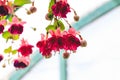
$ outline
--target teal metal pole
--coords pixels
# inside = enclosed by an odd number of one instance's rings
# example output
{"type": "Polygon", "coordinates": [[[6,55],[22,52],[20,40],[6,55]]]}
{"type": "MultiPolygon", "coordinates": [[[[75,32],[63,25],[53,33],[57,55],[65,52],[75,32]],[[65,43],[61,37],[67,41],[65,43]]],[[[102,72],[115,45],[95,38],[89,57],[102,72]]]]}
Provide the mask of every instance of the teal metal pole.
{"type": "Polygon", "coordinates": [[[67,60],[62,57],[63,51],[61,51],[60,54],[60,80],[67,80],[67,60]]]}
{"type": "MultiPolygon", "coordinates": [[[[81,29],[82,28],[86,25],[90,23],[106,13],[110,11],[120,5],[120,0],[112,0],[108,2],[103,5],[97,9],[81,19],[80,21],[74,24],[73,23],[73,27],[77,30],[81,29]]],[[[30,66],[23,70],[20,70],[16,71],[11,75],[10,80],[20,80],[33,66],[39,62],[40,59],[41,61],[42,57],[38,52],[36,52],[33,57],[31,61],[31,62],[30,66]]],[[[62,55],[60,58],[60,80],[67,80],[67,61],[62,58],[62,55]]]]}
{"type": "Polygon", "coordinates": [[[36,63],[38,63],[42,58],[42,56],[38,51],[34,53],[31,59],[31,63],[30,64],[27,68],[20,70],[18,70],[14,72],[13,73],[10,78],[9,80],[20,80],[26,73],[30,71],[30,68],[31,70],[33,66],[34,67],[36,63]]]}
{"type": "Polygon", "coordinates": [[[80,19],[80,21],[76,22],[78,23],[73,24],[73,27],[77,30],[81,29],[82,28],[88,24],[92,22],[100,17],[105,14],[112,10],[120,5],[120,0],[112,0],[104,4],[100,7],[90,13],[86,16],[80,19]]]}
{"type": "MultiPolygon", "coordinates": [[[[77,30],[80,30],[82,28],[86,25],[90,23],[98,18],[108,12],[120,5],[120,0],[113,0],[111,1],[110,1],[106,3],[92,12],[86,16],[81,19],[80,21],[74,24],[73,23],[73,27],[77,30]]],[[[63,59],[61,54],[60,61],[60,80],[67,80],[67,60],[63,59]]],[[[59,53],[62,54],[62,53],[63,52],[59,53]]]]}

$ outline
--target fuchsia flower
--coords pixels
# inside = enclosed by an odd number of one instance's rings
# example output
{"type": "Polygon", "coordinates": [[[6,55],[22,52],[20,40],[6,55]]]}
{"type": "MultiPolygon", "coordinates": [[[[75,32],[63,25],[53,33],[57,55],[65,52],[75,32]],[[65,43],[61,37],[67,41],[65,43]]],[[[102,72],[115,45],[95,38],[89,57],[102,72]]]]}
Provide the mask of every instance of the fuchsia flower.
{"type": "Polygon", "coordinates": [[[12,13],[12,7],[8,4],[6,4],[7,0],[1,0],[3,1],[0,0],[0,16],[5,16],[9,14],[10,13],[12,13]]]}
{"type": "Polygon", "coordinates": [[[0,34],[3,33],[4,29],[4,25],[8,22],[5,20],[1,20],[0,23],[0,34]]]}
{"type": "Polygon", "coordinates": [[[3,33],[4,27],[1,23],[0,26],[0,34],[3,33]]]}
{"type": "Polygon", "coordinates": [[[27,43],[28,42],[23,39],[22,41],[22,45],[21,46],[18,50],[18,52],[20,52],[22,56],[30,56],[28,55],[32,54],[32,50],[33,46],[27,43]]]}
{"type": "Polygon", "coordinates": [[[12,22],[10,28],[7,30],[12,34],[22,34],[24,26],[22,25],[26,23],[27,22],[23,22],[19,21],[19,20],[15,15],[12,20],[12,22]]]}
{"type": "Polygon", "coordinates": [[[47,40],[43,39],[41,41],[37,42],[36,46],[40,49],[39,50],[43,56],[45,56],[51,54],[52,49],[54,51],[60,51],[60,49],[69,50],[70,50],[74,51],[78,49],[76,48],[80,46],[80,41],[76,36],[76,35],[78,32],[74,30],[76,29],[72,28],[71,28],[67,31],[62,32],[61,33],[60,28],[56,28],[58,29],[54,31],[52,30],[49,31],[51,35],[51,37],[46,39],[47,40]]]}
{"type": "Polygon", "coordinates": [[[69,34],[63,36],[65,41],[64,49],[67,50],[77,50],[77,47],[81,46],[80,45],[80,41],[76,36],[69,34]]]}
{"type": "Polygon", "coordinates": [[[56,2],[52,7],[52,11],[55,16],[60,16],[58,17],[66,18],[66,15],[69,11],[70,13],[70,8],[69,4],[65,1],[58,1],[60,2],[56,2]]]}
{"type": "Polygon", "coordinates": [[[3,55],[0,54],[0,63],[3,59],[3,55]]]}
{"type": "Polygon", "coordinates": [[[42,33],[41,36],[41,41],[38,41],[36,45],[39,49],[40,53],[44,56],[49,56],[50,55],[52,50],[49,46],[47,42],[44,38],[45,37],[42,33]]]}
{"type": "Polygon", "coordinates": [[[19,57],[19,58],[14,60],[14,67],[19,68],[25,68],[30,64],[30,60],[29,57],[19,57]]]}

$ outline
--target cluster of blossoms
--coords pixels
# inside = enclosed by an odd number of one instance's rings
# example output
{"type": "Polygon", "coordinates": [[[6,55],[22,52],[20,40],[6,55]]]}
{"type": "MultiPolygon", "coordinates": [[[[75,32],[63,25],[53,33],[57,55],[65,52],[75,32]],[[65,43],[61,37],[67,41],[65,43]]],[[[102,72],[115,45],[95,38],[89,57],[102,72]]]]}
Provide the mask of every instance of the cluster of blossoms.
{"type": "MultiPolygon", "coordinates": [[[[79,46],[84,47],[86,47],[87,43],[86,40],[84,40],[80,34],[80,32],[76,31],[68,22],[66,19],[67,19],[67,14],[73,11],[74,13],[74,20],[77,21],[79,20],[79,17],[74,9],[70,7],[70,6],[67,1],[68,0],[50,0],[50,1],[47,14],[45,16],[46,20],[50,20],[50,24],[46,27],[46,35],[42,34],[41,35],[41,40],[37,41],[36,44],[37,48],[38,48],[41,55],[46,58],[50,58],[52,55],[52,53],[55,53],[61,51],[59,50],[64,50],[63,57],[63,58],[67,59],[69,56],[71,52],[76,52],[76,51],[79,46]],[[63,22],[64,19],[67,24],[68,24],[69,28],[70,29],[66,30],[64,29],[66,28],[63,22]]],[[[8,64],[10,61],[12,62],[14,67],[18,69],[25,68],[30,64],[30,56],[33,52],[33,50],[32,50],[34,46],[28,43],[28,41],[23,38],[22,38],[20,46],[15,49],[13,49],[13,44],[15,41],[20,39],[20,35],[24,32],[24,24],[26,24],[26,22],[21,20],[15,13],[16,10],[21,7],[25,4],[32,3],[32,5],[29,9],[25,9],[27,14],[29,15],[37,11],[37,9],[34,5],[34,2],[32,2],[29,0],[21,3],[19,0],[15,0],[11,1],[7,0],[0,0],[0,34],[6,41],[6,43],[10,41],[7,40],[12,40],[12,45],[11,45],[7,48],[4,49],[4,53],[8,55],[8,64]],[[11,60],[11,55],[17,55],[17,57],[12,59],[11,60]]],[[[1,53],[0,55],[0,62],[5,61],[6,61],[6,59],[1,53]]],[[[3,68],[4,67],[7,65],[3,64],[3,68]]]]}
{"type": "Polygon", "coordinates": [[[58,52],[56,51],[60,52],[58,51],[62,50],[66,51],[63,54],[63,58],[65,58],[65,59],[69,57],[70,54],[69,51],[77,52],[76,51],[79,46],[85,47],[87,44],[88,43],[84,40],[83,39],[79,32],[78,32],[73,28],[71,26],[68,22],[68,21],[65,20],[69,26],[69,30],[67,31],[66,32],[65,27],[62,21],[62,19],[67,18],[67,13],[71,12],[71,8],[74,12],[75,16],[74,15],[74,20],[77,21],[79,20],[79,17],[74,9],[70,7],[70,6],[67,2],[67,0],[54,0],[53,4],[52,1],[51,3],[52,5],[49,7],[48,12],[46,16],[46,19],[54,22],[53,23],[53,24],[48,25],[46,29],[47,31],[47,32],[46,36],[42,34],[41,36],[41,40],[37,42],[36,46],[38,47],[40,52],[44,57],[49,58],[52,56],[52,52],[58,52]],[[50,36],[47,35],[51,34],[50,35],[50,36]]]}

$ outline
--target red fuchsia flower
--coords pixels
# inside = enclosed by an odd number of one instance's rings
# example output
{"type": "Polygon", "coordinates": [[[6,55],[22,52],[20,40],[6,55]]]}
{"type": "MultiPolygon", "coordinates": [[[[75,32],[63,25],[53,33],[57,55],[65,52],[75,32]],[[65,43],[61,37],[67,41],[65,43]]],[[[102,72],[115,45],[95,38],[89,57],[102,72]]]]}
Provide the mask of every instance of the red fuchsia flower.
{"type": "Polygon", "coordinates": [[[50,31],[50,35],[51,33],[52,37],[48,38],[47,42],[48,46],[49,47],[53,50],[56,51],[60,51],[58,50],[63,49],[64,45],[64,39],[61,34],[60,28],[56,28],[58,29],[55,31],[50,31]]]}
{"type": "Polygon", "coordinates": [[[67,50],[73,50],[74,51],[78,49],[76,48],[80,46],[80,41],[76,36],[69,34],[63,36],[65,41],[64,49],[67,50]]]}
{"type": "Polygon", "coordinates": [[[64,1],[58,1],[60,2],[56,2],[52,7],[52,11],[55,16],[60,16],[58,17],[66,18],[66,15],[69,11],[70,13],[70,7],[68,3],[64,1]]]}
{"type": "Polygon", "coordinates": [[[23,25],[19,24],[12,24],[8,30],[11,34],[22,34],[23,30],[23,25]]]}
{"type": "Polygon", "coordinates": [[[19,57],[19,58],[14,60],[14,67],[17,68],[25,68],[30,64],[30,60],[29,57],[19,57]]]}
{"type": "Polygon", "coordinates": [[[28,55],[32,54],[32,50],[33,46],[27,43],[28,42],[23,39],[22,42],[22,44],[18,50],[18,52],[20,52],[22,56],[30,56],[28,55]]]}
{"type": "Polygon", "coordinates": [[[39,51],[43,56],[47,56],[51,55],[51,52],[52,50],[49,46],[46,40],[45,41],[45,37],[42,33],[41,35],[41,41],[38,41],[36,45],[39,49],[39,51]]]}
{"type": "Polygon", "coordinates": [[[5,16],[9,14],[10,13],[12,13],[12,6],[11,8],[10,4],[6,4],[7,0],[1,0],[3,1],[0,0],[0,16],[5,16]]]}
{"type": "Polygon", "coordinates": [[[75,51],[77,48],[78,47],[81,45],[80,40],[75,36],[80,33],[78,32],[73,28],[71,28],[67,31],[64,31],[62,34],[64,38],[65,42],[64,49],[67,50],[71,50],[75,51]]]}
{"type": "Polygon", "coordinates": [[[4,25],[8,22],[5,20],[1,20],[0,23],[0,34],[3,33],[4,27],[4,25]]]}
{"type": "Polygon", "coordinates": [[[0,63],[3,59],[3,55],[0,54],[0,63]]]}
{"type": "Polygon", "coordinates": [[[0,34],[3,33],[4,27],[1,23],[0,26],[0,34]]]}
{"type": "Polygon", "coordinates": [[[19,20],[15,15],[12,20],[12,23],[10,23],[11,25],[9,29],[7,30],[12,34],[22,34],[24,26],[22,25],[26,23],[27,22],[23,22],[19,21],[19,20]]]}

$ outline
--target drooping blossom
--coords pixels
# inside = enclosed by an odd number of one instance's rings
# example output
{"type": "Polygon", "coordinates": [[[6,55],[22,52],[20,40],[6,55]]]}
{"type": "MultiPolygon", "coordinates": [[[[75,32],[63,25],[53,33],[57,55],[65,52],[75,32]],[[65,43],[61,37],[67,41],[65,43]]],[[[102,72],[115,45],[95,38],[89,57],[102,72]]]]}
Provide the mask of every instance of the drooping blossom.
{"type": "Polygon", "coordinates": [[[5,16],[11,13],[12,13],[12,6],[9,4],[6,4],[6,1],[8,3],[7,0],[0,0],[0,16],[5,16]]]}
{"type": "Polygon", "coordinates": [[[52,35],[49,39],[48,37],[47,43],[50,48],[55,51],[60,51],[58,50],[63,49],[64,45],[64,39],[61,34],[60,28],[58,28],[54,31],[50,31],[51,36],[52,35]]]}
{"type": "Polygon", "coordinates": [[[22,43],[19,49],[18,48],[18,52],[20,52],[22,56],[28,56],[33,53],[32,52],[33,45],[28,44],[28,42],[23,39],[22,42],[22,43]]]}
{"type": "Polygon", "coordinates": [[[11,34],[22,34],[23,30],[23,25],[19,24],[12,24],[8,30],[11,34]]]}
{"type": "Polygon", "coordinates": [[[0,54],[0,63],[3,59],[3,55],[0,54]]]}
{"type": "Polygon", "coordinates": [[[0,26],[0,34],[3,33],[4,27],[1,23],[0,26]]]}
{"type": "Polygon", "coordinates": [[[70,12],[70,7],[68,3],[64,1],[58,1],[60,2],[56,2],[52,7],[52,11],[55,16],[60,16],[58,17],[66,18],[67,13],[70,12]]]}
{"type": "Polygon", "coordinates": [[[26,23],[26,22],[22,21],[24,22],[19,21],[19,20],[15,15],[12,19],[12,23],[10,23],[11,25],[9,29],[7,30],[12,34],[22,34],[24,26],[22,25],[26,23]]]}
{"type": "Polygon", "coordinates": [[[39,52],[44,56],[48,56],[52,54],[51,53],[52,50],[49,46],[45,38],[45,35],[41,34],[41,40],[37,42],[36,46],[39,48],[39,52]]]}
{"type": "Polygon", "coordinates": [[[73,51],[78,49],[76,48],[80,46],[80,41],[76,36],[69,34],[68,34],[63,36],[65,41],[64,49],[67,50],[73,50],[73,51]]]}
{"type": "Polygon", "coordinates": [[[30,60],[29,57],[18,57],[18,59],[15,59],[14,62],[14,67],[17,68],[25,68],[30,64],[30,60]]]}

